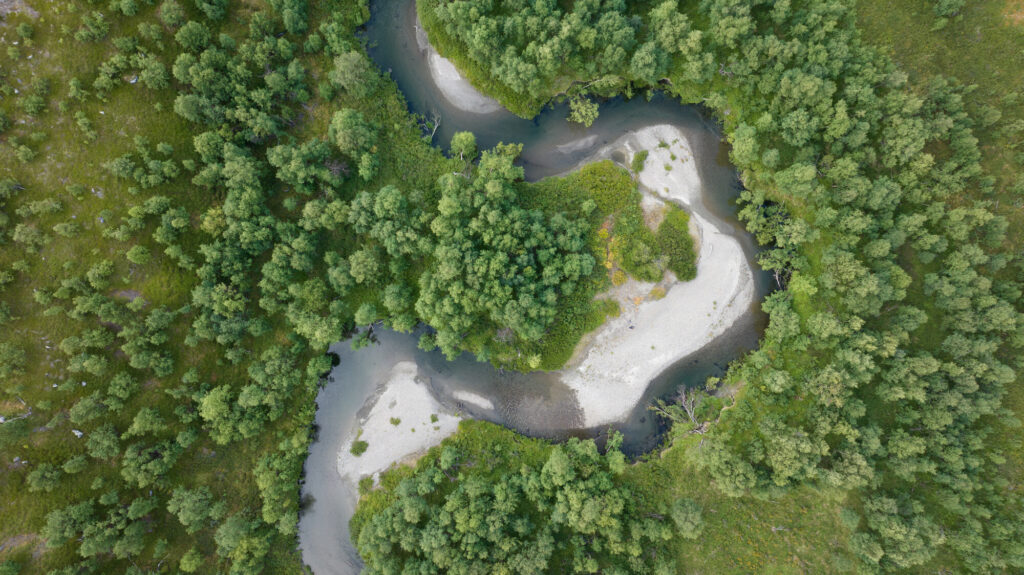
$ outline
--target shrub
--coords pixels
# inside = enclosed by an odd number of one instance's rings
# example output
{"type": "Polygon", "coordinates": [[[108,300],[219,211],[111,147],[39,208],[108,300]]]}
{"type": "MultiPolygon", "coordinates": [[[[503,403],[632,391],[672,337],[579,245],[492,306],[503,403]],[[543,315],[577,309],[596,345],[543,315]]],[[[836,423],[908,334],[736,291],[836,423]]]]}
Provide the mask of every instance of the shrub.
{"type": "Polygon", "coordinates": [[[683,210],[672,205],[656,232],[656,238],[662,254],[668,257],[667,267],[682,281],[693,279],[696,275],[696,257],[693,245],[693,240],[689,233],[689,215],[683,210]]]}
{"type": "Polygon", "coordinates": [[[685,498],[681,498],[674,503],[671,509],[670,514],[680,536],[686,539],[695,539],[701,534],[704,525],[702,515],[702,509],[700,505],[691,499],[685,498]]]}
{"type": "Polygon", "coordinates": [[[649,153],[647,150],[641,150],[635,153],[631,161],[631,169],[634,173],[638,173],[642,171],[644,167],[644,165],[649,153]]]}

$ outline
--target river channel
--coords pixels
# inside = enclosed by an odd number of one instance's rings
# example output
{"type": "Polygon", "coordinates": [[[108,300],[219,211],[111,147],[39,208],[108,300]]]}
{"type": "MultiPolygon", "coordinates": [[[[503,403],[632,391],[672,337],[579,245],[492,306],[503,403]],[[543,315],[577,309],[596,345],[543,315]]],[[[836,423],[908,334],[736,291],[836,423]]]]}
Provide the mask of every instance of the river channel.
{"type": "MultiPolygon", "coordinates": [[[[433,143],[446,149],[455,131],[473,131],[482,150],[501,142],[523,143],[521,162],[529,181],[571,171],[585,161],[603,155],[622,164],[629,159],[611,147],[625,135],[653,125],[670,125],[686,137],[701,185],[698,201],[685,207],[737,241],[752,271],[754,302],[704,346],[674,363],[650,382],[636,406],[611,426],[625,434],[624,450],[635,455],[656,448],[664,430],[647,408],[656,398],[670,395],[681,386],[699,385],[709,376],[724,374],[727,364],[756,346],[766,318],[759,310],[760,302],[773,286],[769,277],[756,266],[756,243],[737,220],[735,202],[741,187],[735,170],[729,163],[720,128],[696,106],[684,106],[661,94],[602,102],[598,118],[589,129],[567,121],[567,105],[552,106],[531,120],[522,119],[503,109],[484,114],[465,111],[448,100],[431,76],[423,34],[418,32],[414,1],[373,1],[372,16],[364,33],[374,62],[394,79],[413,112],[441,119],[433,143]]],[[[341,359],[317,399],[318,439],[311,446],[305,469],[304,508],[299,527],[299,538],[304,560],[316,575],[347,575],[360,572],[361,563],[348,535],[348,523],[357,501],[354,483],[339,474],[338,457],[373,397],[398,362],[413,361],[434,398],[447,409],[467,417],[489,420],[526,434],[559,440],[571,436],[597,437],[609,430],[607,425],[587,428],[575,392],[562,382],[559,373],[540,372],[525,374],[497,370],[467,354],[449,362],[438,352],[424,352],[416,348],[418,335],[378,331],[376,345],[354,352],[346,341],[330,347],[341,359]],[[484,402],[464,402],[466,396],[484,398],[484,402]]]]}

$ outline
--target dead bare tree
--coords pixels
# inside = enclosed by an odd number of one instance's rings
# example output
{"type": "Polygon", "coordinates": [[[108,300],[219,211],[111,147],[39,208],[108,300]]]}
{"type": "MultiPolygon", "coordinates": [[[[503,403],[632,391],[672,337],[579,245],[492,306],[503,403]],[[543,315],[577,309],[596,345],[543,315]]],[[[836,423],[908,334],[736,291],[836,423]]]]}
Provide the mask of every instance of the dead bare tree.
{"type": "Polygon", "coordinates": [[[701,402],[701,395],[695,390],[691,390],[685,387],[681,387],[677,395],[677,401],[693,424],[699,426],[694,413],[701,402]]]}
{"type": "Polygon", "coordinates": [[[698,390],[688,389],[684,387],[679,390],[672,404],[661,400],[657,401],[648,409],[674,422],[680,422],[688,420],[692,425],[691,433],[704,434],[708,427],[708,422],[698,422],[696,414],[704,395],[698,390]]]}

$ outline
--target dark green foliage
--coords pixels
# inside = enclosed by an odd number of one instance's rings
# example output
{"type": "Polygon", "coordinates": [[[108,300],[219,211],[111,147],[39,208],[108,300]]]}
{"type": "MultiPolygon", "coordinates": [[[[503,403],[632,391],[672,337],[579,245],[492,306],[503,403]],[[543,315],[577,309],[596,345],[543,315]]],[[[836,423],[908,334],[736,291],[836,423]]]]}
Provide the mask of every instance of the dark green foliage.
{"type": "Polygon", "coordinates": [[[535,449],[524,459],[482,446],[457,445],[448,442],[419,462],[415,473],[371,495],[375,509],[371,516],[362,510],[353,523],[353,534],[369,573],[387,573],[417,565],[445,572],[493,572],[501,567],[529,573],[662,572],[669,566],[661,546],[674,535],[669,524],[641,511],[642,503],[628,485],[618,479],[625,467],[624,456],[617,449],[622,436],[612,435],[606,454],[600,454],[593,442],[574,439],[564,444],[535,449]]]}
{"type": "Polygon", "coordinates": [[[304,33],[308,27],[308,0],[271,0],[269,5],[280,15],[285,28],[288,33],[296,35],[304,33]]]}
{"type": "Polygon", "coordinates": [[[367,450],[369,445],[366,441],[360,440],[354,440],[350,448],[350,453],[355,456],[359,456],[363,454],[367,450]]]}
{"type": "Polygon", "coordinates": [[[154,484],[166,475],[173,466],[184,448],[176,442],[164,441],[154,444],[143,442],[130,443],[126,448],[122,458],[121,475],[128,484],[140,488],[144,488],[154,484]]]}
{"type": "Polygon", "coordinates": [[[95,458],[102,459],[112,459],[118,456],[120,452],[119,436],[112,424],[107,423],[101,426],[89,433],[86,444],[86,449],[89,455],[95,458]]]}
{"type": "Polygon", "coordinates": [[[109,32],[110,24],[101,12],[95,11],[81,15],[81,25],[78,30],[74,33],[74,38],[80,42],[95,42],[101,40],[106,37],[109,32]]]}
{"type": "Polygon", "coordinates": [[[245,514],[241,513],[230,516],[215,531],[214,537],[217,547],[217,555],[232,561],[231,574],[242,574],[257,573],[262,570],[263,559],[270,550],[267,538],[259,531],[260,523],[256,520],[248,518],[245,514]]]}
{"type": "Polygon", "coordinates": [[[948,18],[956,16],[964,7],[966,3],[966,0],[933,0],[933,7],[936,17],[941,18],[948,18]]]}
{"type": "Polygon", "coordinates": [[[93,519],[94,511],[94,502],[90,500],[68,506],[64,508],[52,511],[47,515],[45,524],[39,534],[46,540],[47,547],[53,548],[61,545],[84,530],[93,519]]]}
{"type": "Polygon", "coordinates": [[[262,518],[265,523],[275,526],[280,533],[293,536],[296,532],[299,515],[299,502],[295,492],[302,472],[302,465],[307,454],[306,445],[306,433],[281,442],[277,452],[268,454],[260,458],[254,471],[255,479],[263,502],[262,509],[262,518]]]}
{"type": "Polygon", "coordinates": [[[207,18],[214,21],[223,19],[227,13],[228,4],[228,0],[194,0],[196,7],[203,12],[207,18]]]}
{"type": "Polygon", "coordinates": [[[161,22],[167,26],[175,29],[185,23],[186,19],[185,11],[177,0],[164,0],[161,4],[158,12],[161,22]]]}
{"type": "Polygon", "coordinates": [[[52,491],[59,486],[63,475],[62,470],[58,467],[49,463],[44,463],[39,465],[32,471],[28,475],[26,479],[30,491],[44,491],[48,492],[52,491]]]}
{"type": "Polygon", "coordinates": [[[694,241],[689,232],[689,217],[687,213],[675,206],[669,205],[663,221],[661,222],[655,235],[660,250],[668,259],[666,266],[671,271],[682,281],[693,279],[696,275],[696,256],[694,252],[694,241]]]}
{"type": "Polygon", "coordinates": [[[190,21],[180,28],[175,35],[176,42],[185,50],[189,52],[199,52],[203,50],[210,44],[211,38],[211,34],[209,28],[200,22],[190,21]]]}
{"type": "Polygon", "coordinates": [[[0,345],[0,379],[8,379],[15,375],[24,373],[26,358],[24,350],[16,345],[3,341],[0,345]]]}
{"type": "Polygon", "coordinates": [[[586,222],[567,218],[563,213],[548,218],[541,211],[527,211],[518,204],[514,182],[522,177],[522,169],[512,165],[519,148],[511,147],[484,153],[472,183],[457,175],[445,175],[438,182],[441,194],[437,216],[429,225],[434,234],[433,265],[420,276],[420,297],[416,304],[417,314],[437,330],[437,344],[451,358],[464,346],[461,340],[472,328],[488,324],[511,329],[517,336],[529,341],[539,340],[554,318],[560,296],[571,294],[578,282],[591,273],[595,262],[586,249],[586,222]]]}
{"type": "Polygon", "coordinates": [[[366,98],[375,91],[378,81],[378,71],[371,61],[361,52],[355,51],[347,51],[336,56],[334,60],[334,65],[328,76],[331,83],[357,98],[366,98]]]}
{"type": "MultiPolygon", "coordinates": [[[[517,114],[531,115],[540,109],[544,99],[560,77],[581,78],[613,77],[591,86],[591,91],[600,95],[607,86],[621,86],[615,78],[629,62],[637,42],[636,22],[628,16],[626,2],[581,2],[575,4],[571,19],[556,2],[520,3],[510,6],[481,0],[465,0],[457,2],[420,2],[420,17],[442,55],[453,57],[462,69],[471,69],[470,78],[487,82],[491,93],[516,95],[515,99],[503,98],[517,114]],[[455,42],[460,49],[453,50],[455,42]]],[[[588,105],[581,119],[592,121],[594,109],[588,105]]],[[[646,74],[659,72],[637,64],[646,74]]],[[[577,100],[577,107],[583,109],[583,100],[577,100]]]]}
{"type": "Polygon", "coordinates": [[[176,488],[172,493],[167,505],[167,510],[176,516],[189,533],[194,533],[198,530],[221,518],[225,513],[225,504],[223,500],[216,500],[207,487],[202,486],[195,489],[187,489],[183,487],[176,488]]]}
{"type": "Polygon", "coordinates": [[[335,112],[330,125],[329,138],[343,154],[352,158],[359,158],[364,154],[372,151],[377,141],[377,128],[367,121],[362,113],[352,109],[346,108],[335,112]]]}

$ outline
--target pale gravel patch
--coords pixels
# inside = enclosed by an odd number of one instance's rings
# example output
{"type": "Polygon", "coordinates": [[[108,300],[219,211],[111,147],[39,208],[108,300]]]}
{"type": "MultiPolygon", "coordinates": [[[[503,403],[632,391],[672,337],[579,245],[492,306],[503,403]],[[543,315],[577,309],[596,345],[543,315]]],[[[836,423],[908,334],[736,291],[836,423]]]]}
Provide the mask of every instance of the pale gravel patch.
{"type": "Polygon", "coordinates": [[[462,76],[452,62],[431,49],[428,60],[431,76],[445,98],[456,107],[464,111],[477,114],[489,114],[503,109],[497,100],[483,95],[473,87],[471,83],[462,76]]]}
{"type": "Polygon", "coordinates": [[[457,390],[452,393],[452,395],[455,399],[462,402],[471,404],[476,407],[493,411],[494,409],[494,405],[492,401],[478,394],[469,391],[461,390],[457,390]]]}
{"type": "Polygon", "coordinates": [[[466,79],[462,75],[451,61],[441,56],[429,42],[417,16],[415,27],[417,44],[421,52],[426,52],[429,70],[433,81],[445,98],[456,107],[463,111],[478,114],[488,114],[497,112],[503,109],[498,101],[481,93],[466,79]]]}
{"type": "Polygon", "coordinates": [[[418,368],[415,362],[403,361],[394,365],[387,381],[375,398],[371,398],[366,414],[360,421],[358,429],[353,429],[342,442],[338,458],[338,471],[341,476],[356,482],[363,477],[379,474],[399,462],[406,461],[434,446],[456,431],[461,417],[448,413],[432,395],[425,384],[418,376],[418,368]],[[360,456],[351,455],[350,447],[357,438],[368,443],[367,450],[360,456]],[[391,423],[392,417],[402,420],[397,426],[391,423]],[[438,420],[432,423],[430,415],[436,415],[438,420]]]}
{"type": "Polygon", "coordinates": [[[622,313],[598,328],[579,351],[572,366],[562,372],[561,380],[576,392],[578,402],[584,412],[585,426],[594,427],[622,420],[633,410],[654,378],[677,361],[707,345],[749,311],[755,295],[753,273],[736,238],[723,232],[696,209],[701,199],[701,182],[690,147],[683,133],[673,126],[657,125],[628,134],[604,151],[624,147],[631,153],[645,149],[649,151],[648,167],[637,176],[645,195],[652,193],[687,208],[699,237],[696,279],[682,283],[672,278],[659,284],[630,280],[605,294],[619,301],[622,313]],[[652,300],[647,297],[655,285],[663,286],[667,293],[662,299],[652,300]],[[670,172],[659,167],[665,164],[673,165],[670,172]],[[669,148],[658,147],[660,142],[668,142],[669,148]]]}
{"type": "Polygon", "coordinates": [[[18,13],[22,13],[34,19],[39,18],[39,13],[25,2],[24,0],[0,0],[0,16],[5,17],[11,14],[18,13]]]}

